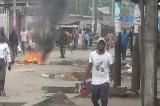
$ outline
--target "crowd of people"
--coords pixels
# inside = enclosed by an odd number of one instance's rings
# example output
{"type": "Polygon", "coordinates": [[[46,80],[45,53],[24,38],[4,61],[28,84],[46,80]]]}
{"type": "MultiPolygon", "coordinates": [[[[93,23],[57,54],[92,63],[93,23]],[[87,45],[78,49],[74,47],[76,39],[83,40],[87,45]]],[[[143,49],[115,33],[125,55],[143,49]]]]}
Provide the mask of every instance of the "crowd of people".
{"type": "Polygon", "coordinates": [[[13,29],[11,33],[9,35],[9,43],[10,43],[13,54],[13,56],[16,56],[17,55],[18,45],[20,48],[20,50],[21,48],[24,55],[26,51],[26,49],[30,50],[31,49],[32,41],[32,35],[31,28],[29,28],[26,30],[23,28],[19,34],[16,32],[17,31],[13,29]]]}
{"type": "MultiPolygon", "coordinates": [[[[59,29],[59,38],[57,40],[57,46],[61,47],[60,48],[60,50],[61,58],[65,58],[65,48],[68,47],[71,51],[73,54],[73,50],[78,50],[76,49],[82,48],[83,50],[87,50],[89,46],[92,46],[94,38],[95,40],[97,36],[97,33],[93,32],[89,29],[84,28],[80,29],[75,29],[77,28],[70,30],[59,29]]],[[[122,31],[120,33],[121,41],[121,52],[122,60],[125,60],[127,48],[129,47],[130,48],[130,52],[132,55],[133,43],[133,29],[132,27],[130,28],[122,28],[122,31]]],[[[106,50],[108,51],[115,46],[116,36],[114,32],[108,31],[105,37],[104,36],[106,43],[106,50]]]]}
{"type": "Polygon", "coordinates": [[[60,50],[61,58],[65,58],[65,49],[67,45],[68,47],[71,51],[73,54],[73,50],[78,50],[76,49],[82,48],[83,50],[87,50],[89,46],[92,46],[93,38],[93,33],[92,35],[91,30],[87,29],[83,28],[85,29],[74,29],[67,31],[69,30],[60,29],[59,32],[59,36],[57,40],[57,46],[61,47],[60,48],[60,50]]]}

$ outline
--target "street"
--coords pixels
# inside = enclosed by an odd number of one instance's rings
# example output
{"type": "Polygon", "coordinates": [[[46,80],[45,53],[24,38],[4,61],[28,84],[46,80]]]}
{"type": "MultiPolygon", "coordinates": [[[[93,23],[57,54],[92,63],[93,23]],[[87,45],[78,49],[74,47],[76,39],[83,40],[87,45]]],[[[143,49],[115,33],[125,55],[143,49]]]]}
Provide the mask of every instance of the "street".
{"type": "MultiPolygon", "coordinates": [[[[73,53],[71,53],[68,49],[66,52],[66,58],[64,59],[59,58],[60,56],[58,48],[51,53],[49,57],[45,63],[45,65],[29,64],[28,65],[20,64],[15,63],[12,70],[11,71],[7,71],[5,88],[6,90],[6,97],[0,97],[0,102],[23,103],[35,103],[40,101],[53,94],[51,93],[44,93],[46,92],[41,89],[43,86],[55,86],[64,87],[75,86],[75,84],[80,81],[76,81],[66,80],[63,75],[67,73],[76,71],[77,69],[81,71],[82,71],[86,70],[84,66],[80,68],[79,69],[77,65],[62,65],[50,64],[54,61],[70,60],[70,61],[74,60],[78,60],[78,59],[87,61],[89,53],[92,50],[85,51],[81,50],[73,51],[73,53]],[[48,74],[53,72],[56,77],[54,79],[46,77],[46,78],[41,75],[44,74],[48,74]]],[[[108,106],[128,106],[129,103],[130,105],[131,106],[141,106],[141,103],[140,96],[132,96],[134,97],[129,96],[119,97],[121,96],[117,97],[109,97],[109,102],[108,106]]],[[[76,104],[80,106],[93,106],[89,97],[82,97],[77,95],[79,94],[66,94],[68,98],[69,98],[76,104]]],[[[123,79],[123,83],[129,90],[130,84],[130,76],[128,77],[125,78],[127,79],[123,79]]],[[[17,57],[17,60],[22,60],[23,56],[20,52],[17,57]]],[[[112,48],[111,52],[114,56],[114,51],[112,48]]]]}

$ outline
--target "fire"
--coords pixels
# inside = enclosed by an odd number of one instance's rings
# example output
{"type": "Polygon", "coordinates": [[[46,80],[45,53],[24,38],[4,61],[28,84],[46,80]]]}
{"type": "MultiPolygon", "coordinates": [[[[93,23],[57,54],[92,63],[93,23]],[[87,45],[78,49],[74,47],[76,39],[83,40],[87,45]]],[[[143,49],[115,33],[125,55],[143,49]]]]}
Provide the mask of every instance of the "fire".
{"type": "Polygon", "coordinates": [[[31,63],[42,64],[44,61],[45,60],[43,55],[42,55],[36,51],[33,51],[31,52],[25,56],[23,61],[26,63],[31,63]]]}

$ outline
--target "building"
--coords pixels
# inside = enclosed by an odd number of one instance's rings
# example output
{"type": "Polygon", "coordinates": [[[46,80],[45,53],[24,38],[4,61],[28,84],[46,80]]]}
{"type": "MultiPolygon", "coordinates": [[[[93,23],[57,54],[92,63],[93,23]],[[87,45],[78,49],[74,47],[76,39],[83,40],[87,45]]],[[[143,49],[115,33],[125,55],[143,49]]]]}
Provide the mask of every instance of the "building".
{"type": "MultiPolygon", "coordinates": [[[[33,14],[29,12],[31,6],[35,5],[37,0],[16,0],[16,29],[19,33],[21,29],[27,27],[26,24],[27,21],[25,20],[28,20],[28,16],[32,16],[33,14]]],[[[8,38],[10,32],[12,31],[13,27],[13,0],[1,0],[0,3],[0,27],[3,27],[4,29],[4,31],[8,38]]]]}

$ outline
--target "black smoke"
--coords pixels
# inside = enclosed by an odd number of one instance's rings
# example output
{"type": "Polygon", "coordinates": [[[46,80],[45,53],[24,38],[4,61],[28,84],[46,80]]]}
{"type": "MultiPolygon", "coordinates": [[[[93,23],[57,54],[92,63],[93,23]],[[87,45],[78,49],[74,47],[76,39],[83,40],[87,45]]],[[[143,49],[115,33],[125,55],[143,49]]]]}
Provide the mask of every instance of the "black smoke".
{"type": "Polygon", "coordinates": [[[55,40],[56,40],[58,35],[57,34],[56,27],[59,21],[63,18],[66,8],[67,4],[66,0],[38,0],[37,2],[38,6],[36,11],[38,15],[35,25],[34,30],[35,31],[34,35],[36,38],[36,44],[38,45],[38,49],[43,55],[45,57],[51,52],[54,46],[55,40]]]}

